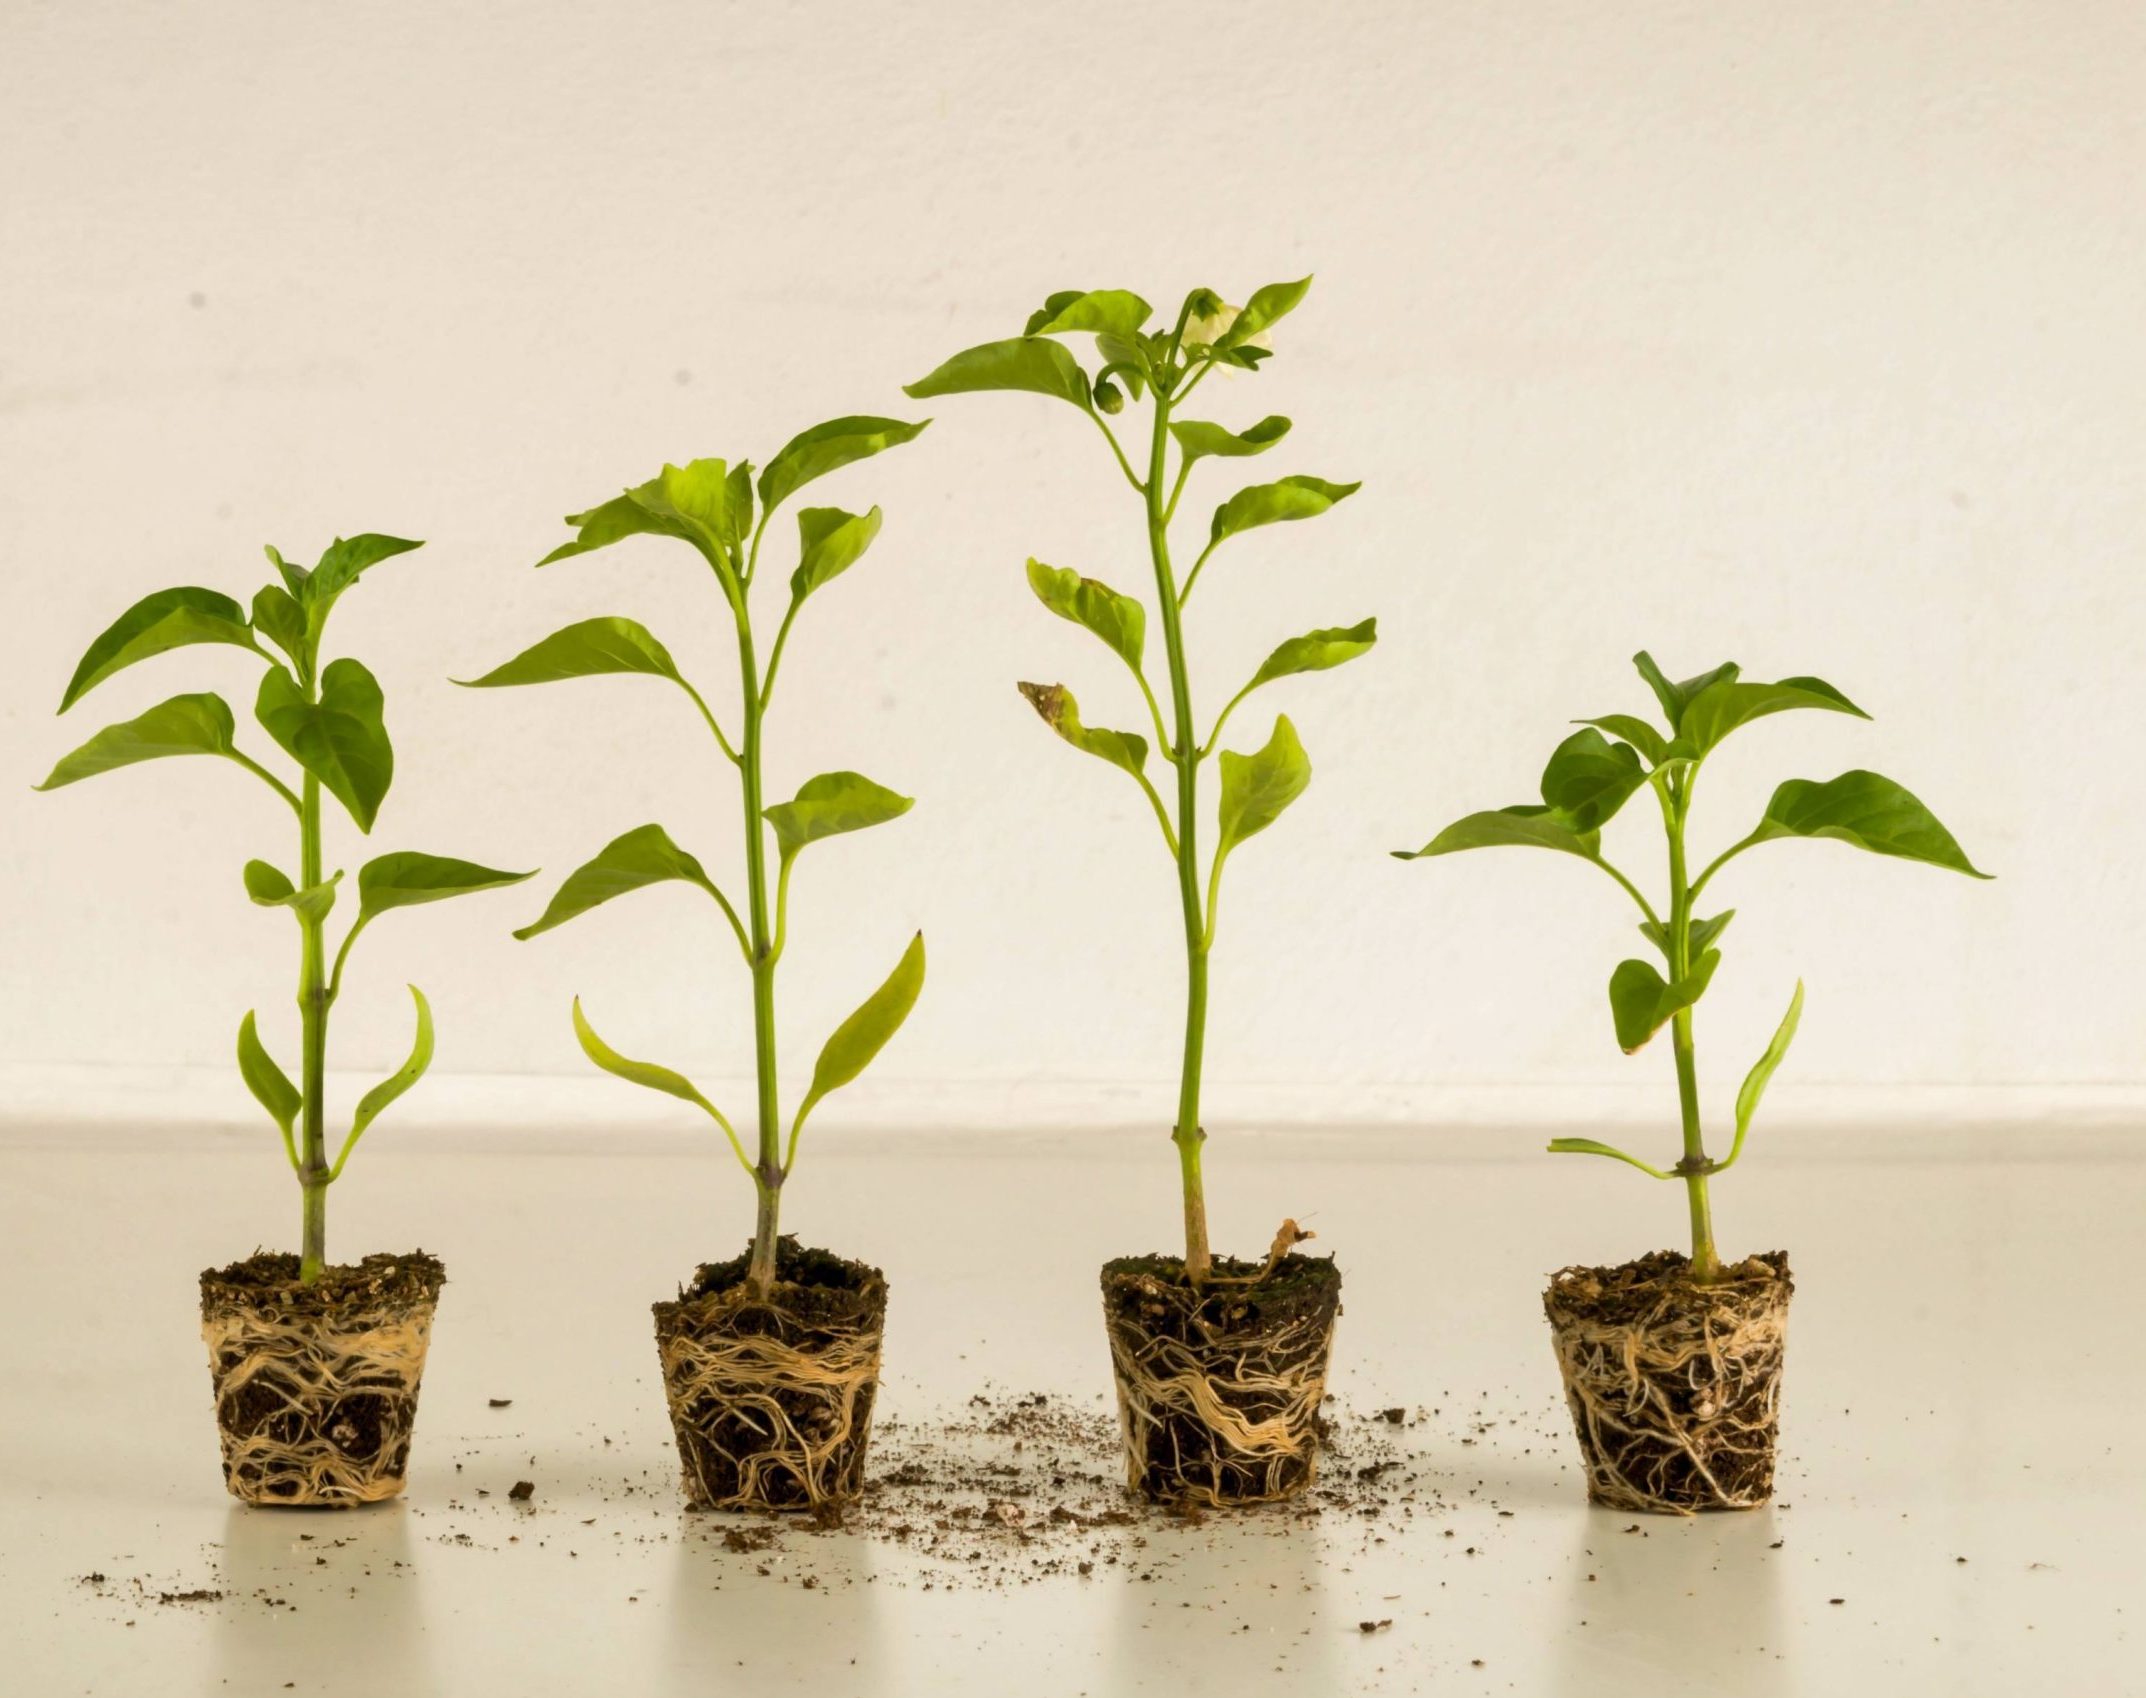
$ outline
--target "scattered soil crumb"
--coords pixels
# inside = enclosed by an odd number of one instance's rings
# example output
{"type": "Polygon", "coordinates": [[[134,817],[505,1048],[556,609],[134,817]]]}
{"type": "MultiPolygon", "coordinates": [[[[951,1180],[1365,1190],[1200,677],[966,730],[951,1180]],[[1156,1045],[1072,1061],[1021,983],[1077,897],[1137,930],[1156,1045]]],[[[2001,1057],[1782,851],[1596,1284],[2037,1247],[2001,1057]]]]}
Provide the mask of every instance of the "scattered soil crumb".
{"type": "Polygon", "coordinates": [[[533,1481],[523,1480],[515,1483],[508,1493],[510,1500],[518,1502],[526,1502],[534,1496],[535,1488],[533,1481]]]}

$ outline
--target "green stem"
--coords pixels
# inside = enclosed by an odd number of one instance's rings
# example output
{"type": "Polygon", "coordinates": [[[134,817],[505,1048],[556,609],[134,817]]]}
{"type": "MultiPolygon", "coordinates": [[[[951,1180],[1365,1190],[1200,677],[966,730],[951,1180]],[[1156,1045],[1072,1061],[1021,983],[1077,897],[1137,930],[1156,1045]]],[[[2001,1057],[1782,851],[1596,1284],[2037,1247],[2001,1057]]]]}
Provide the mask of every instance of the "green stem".
{"type": "MultiPolygon", "coordinates": [[[[323,916],[301,916],[302,953],[298,1001],[301,1015],[303,1114],[298,1175],[302,1190],[301,1283],[314,1284],[325,1268],[326,1191],[330,1181],[325,1152],[325,1076],[329,991],[326,977],[323,916]]],[[[303,781],[300,811],[301,889],[312,889],[322,879],[321,784],[309,771],[303,781]]],[[[317,686],[310,663],[303,671],[308,702],[317,700],[317,686]]]]}
{"type": "Polygon", "coordinates": [[[776,949],[770,926],[762,795],[763,698],[749,616],[740,599],[735,603],[744,717],[738,764],[742,776],[747,881],[749,888],[749,963],[752,975],[758,1123],[758,1209],[746,1285],[756,1295],[765,1296],[775,1280],[782,1163],[778,1092],[774,992],[776,949]]]}
{"type": "Polygon", "coordinates": [[[1179,613],[1180,605],[1169,556],[1164,492],[1167,466],[1169,401],[1156,393],[1149,473],[1144,489],[1149,539],[1167,652],[1175,721],[1175,742],[1169,753],[1177,770],[1178,813],[1175,845],[1187,959],[1186,1021],[1178,1115],[1172,1136],[1178,1150],[1182,1175],[1187,1279],[1196,1286],[1205,1283],[1212,1269],[1201,1167],[1200,1090],[1207,1003],[1209,946],[1197,854],[1199,754],[1179,613]]]}
{"type": "MultiPolygon", "coordinates": [[[[1680,1168],[1687,1188],[1692,1242],[1691,1271],[1694,1281],[1703,1284],[1718,1280],[1721,1270],[1713,1238],[1707,1170],[1699,1106],[1693,1031],[1693,1011],[1687,1006],[1672,1016],[1672,1044],[1677,1074],[1684,1154],[1680,1168]]],[[[1689,777],[1664,802],[1669,838],[1671,983],[1679,982],[1689,974],[1692,890],[1688,880],[1684,834],[1690,796],[1689,777]]]]}

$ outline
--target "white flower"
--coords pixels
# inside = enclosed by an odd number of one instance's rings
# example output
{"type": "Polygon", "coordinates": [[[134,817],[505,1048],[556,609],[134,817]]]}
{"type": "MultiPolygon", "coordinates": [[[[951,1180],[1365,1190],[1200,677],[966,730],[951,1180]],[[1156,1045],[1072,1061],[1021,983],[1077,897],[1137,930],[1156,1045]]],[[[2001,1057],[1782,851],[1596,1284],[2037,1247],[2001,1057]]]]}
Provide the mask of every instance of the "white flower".
{"type": "MultiPolygon", "coordinates": [[[[1242,312],[1242,307],[1224,304],[1214,313],[1192,315],[1187,321],[1182,342],[1188,347],[1211,347],[1232,327],[1242,312]]],[[[1271,333],[1262,330],[1238,345],[1254,347],[1272,352],[1271,333]]]]}

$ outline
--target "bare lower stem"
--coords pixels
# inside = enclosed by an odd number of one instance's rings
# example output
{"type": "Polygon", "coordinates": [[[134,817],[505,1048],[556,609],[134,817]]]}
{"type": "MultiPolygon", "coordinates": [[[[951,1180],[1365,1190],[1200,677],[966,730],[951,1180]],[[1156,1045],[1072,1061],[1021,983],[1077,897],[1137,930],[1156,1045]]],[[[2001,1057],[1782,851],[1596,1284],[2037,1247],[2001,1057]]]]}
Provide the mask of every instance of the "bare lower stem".
{"type": "Polygon", "coordinates": [[[776,1048],[774,984],[776,962],[770,924],[762,797],[762,746],[763,700],[750,623],[742,594],[734,605],[737,622],[743,709],[739,765],[742,779],[752,972],[758,1125],[758,1209],[746,1284],[755,1296],[765,1297],[776,1275],[777,1225],[782,1171],[776,1048]]]}
{"type": "Polygon", "coordinates": [[[746,1278],[747,1287],[757,1296],[765,1296],[771,1289],[776,1277],[779,1224],[780,1176],[763,1173],[759,1178],[755,1231],[746,1278]]]}
{"type": "MultiPolygon", "coordinates": [[[[301,916],[302,956],[299,994],[302,1034],[302,1087],[303,1113],[299,1179],[303,1189],[300,1283],[315,1284],[325,1268],[325,1227],[328,1166],[325,1151],[325,1075],[328,1002],[322,917],[316,913],[301,916]]],[[[304,780],[301,809],[301,889],[311,891],[322,878],[321,785],[309,771],[304,780]]],[[[315,694],[310,665],[305,669],[308,698],[315,694]]]]}

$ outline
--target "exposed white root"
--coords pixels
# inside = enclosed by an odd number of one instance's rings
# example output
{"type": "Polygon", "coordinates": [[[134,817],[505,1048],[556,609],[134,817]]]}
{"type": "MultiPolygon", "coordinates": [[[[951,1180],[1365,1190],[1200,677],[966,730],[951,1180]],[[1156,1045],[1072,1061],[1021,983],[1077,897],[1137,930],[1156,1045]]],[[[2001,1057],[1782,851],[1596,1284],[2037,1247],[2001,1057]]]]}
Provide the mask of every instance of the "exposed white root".
{"type": "Polygon", "coordinates": [[[209,1351],[226,1482],[232,1494],[247,1502],[304,1506],[346,1506],[388,1499],[402,1492],[437,1292],[420,1298],[314,1305],[283,1301],[272,1291],[229,1291],[204,1304],[203,1336],[209,1351]]]}
{"type": "Polygon", "coordinates": [[[1566,1269],[1545,1295],[1560,1370],[1595,1502],[1626,1510],[1687,1515],[1701,1511],[1751,1508],[1767,1500],[1772,1491],[1787,1313],[1792,1286],[1785,1270],[1754,1257],[1724,1283],[1698,1287],[1680,1278],[1656,1282],[1641,1312],[1611,1321],[1587,1313],[1605,1269],[1566,1269]]]}
{"type": "Polygon", "coordinates": [[[1319,1444],[1318,1412],[1324,1396],[1334,1313],[1332,1305],[1308,1305],[1298,1312],[1252,1320],[1232,1298],[1200,1300],[1184,1288],[1141,1275],[1130,1284],[1136,1306],[1105,1305],[1129,1486],[1159,1500],[1216,1507],[1279,1500],[1301,1492],[1315,1476],[1319,1444]],[[1234,1305],[1219,1323],[1202,1312],[1216,1302],[1234,1305]]]}
{"type": "Polygon", "coordinates": [[[659,1307],[658,1341],[666,1392],[683,1468],[685,1493],[694,1508],[827,1510],[860,1490],[881,1358],[884,1302],[856,1320],[792,1320],[770,1305],[751,1304],[727,1293],[659,1307]]]}

